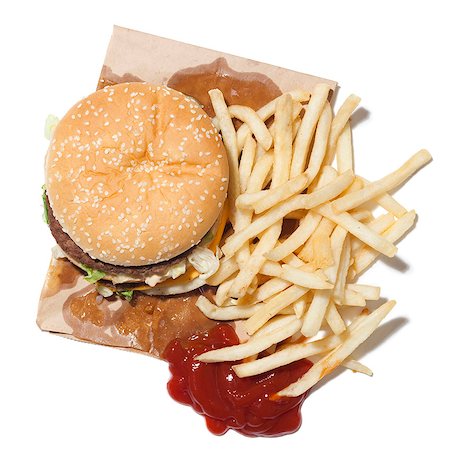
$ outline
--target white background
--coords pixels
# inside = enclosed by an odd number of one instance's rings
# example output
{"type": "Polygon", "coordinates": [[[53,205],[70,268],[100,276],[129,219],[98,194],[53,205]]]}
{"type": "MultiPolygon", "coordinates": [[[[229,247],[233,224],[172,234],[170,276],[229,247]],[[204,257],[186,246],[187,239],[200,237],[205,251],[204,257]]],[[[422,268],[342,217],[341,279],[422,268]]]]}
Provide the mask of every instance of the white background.
{"type": "Polygon", "coordinates": [[[0,374],[1,448],[90,449],[100,448],[121,449],[165,447],[200,448],[296,448],[370,449],[389,448],[448,448],[448,335],[449,299],[448,286],[449,232],[447,223],[449,184],[449,51],[450,37],[448,21],[442,2],[254,1],[141,1],[7,2],[0,15],[1,213],[2,234],[1,251],[2,279],[0,319],[0,374]],[[304,405],[304,424],[298,433],[278,439],[247,439],[231,431],[221,438],[208,433],[200,416],[171,400],[166,391],[168,367],[160,361],[109,348],[79,343],[40,332],[34,322],[39,295],[54,241],[41,219],[40,187],[43,182],[43,162],[47,144],[43,136],[43,124],[48,113],[61,116],[75,101],[94,90],[114,23],[339,81],[338,104],[350,93],[361,95],[363,112],[354,130],[357,172],[370,179],[380,178],[420,148],[429,148],[435,160],[398,192],[397,199],[420,214],[417,226],[400,245],[395,264],[377,263],[363,280],[382,286],[382,295],[399,301],[387,322],[369,341],[361,360],[375,371],[373,379],[347,371],[314,391],[304,405]]]}

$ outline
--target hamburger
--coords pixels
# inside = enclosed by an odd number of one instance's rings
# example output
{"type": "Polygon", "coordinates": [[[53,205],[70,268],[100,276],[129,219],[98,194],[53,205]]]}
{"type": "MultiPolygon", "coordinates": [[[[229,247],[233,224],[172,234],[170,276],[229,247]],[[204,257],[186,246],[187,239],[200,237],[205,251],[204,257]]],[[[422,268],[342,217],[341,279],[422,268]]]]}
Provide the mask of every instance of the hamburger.
{"type": "Polygon", "coordinates": [[[218,267],[218,246],[226,224],[226,197],[228,185],[228,161],[221,138],[212,121],[195,99],[164,86],[154,86],[145,82],[129,82],[106,87],[91,94],[72,107],[53,129],[45,164],[45,188],[43,196],[48,224],[57,244],[52,252],[55,258],[65,258],[85,272],[87,280],[97,284],[97,289],[105,298],[116,293],[130,300],[136,290],[149,295],[173,295],[191,291],[202,286],[218,267]]]}

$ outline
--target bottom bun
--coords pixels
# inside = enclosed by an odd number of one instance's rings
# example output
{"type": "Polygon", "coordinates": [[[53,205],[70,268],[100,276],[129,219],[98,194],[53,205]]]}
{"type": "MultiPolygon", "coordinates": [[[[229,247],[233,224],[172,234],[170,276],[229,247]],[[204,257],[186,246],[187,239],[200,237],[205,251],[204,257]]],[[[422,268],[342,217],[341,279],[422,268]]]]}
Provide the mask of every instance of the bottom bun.
{"type": "Polygon", "coordinates": [[[52,259],[40,299],[36,324],[43,330],[58,333],[67,337],[89,342],[142,352],[160,358],[168,343],[174,339],[186,339],[194,334],[211,329],[217,322],[206,318],[195,305],[199,295],[204,295],[211,299],[214,293],[213,288],[205,287],[186,294],[161,297],[135,292],[131,302],[116,296],[105,298],[98,294],[94,285],[85,281],[83,272],[66,259],[52,259]]]}

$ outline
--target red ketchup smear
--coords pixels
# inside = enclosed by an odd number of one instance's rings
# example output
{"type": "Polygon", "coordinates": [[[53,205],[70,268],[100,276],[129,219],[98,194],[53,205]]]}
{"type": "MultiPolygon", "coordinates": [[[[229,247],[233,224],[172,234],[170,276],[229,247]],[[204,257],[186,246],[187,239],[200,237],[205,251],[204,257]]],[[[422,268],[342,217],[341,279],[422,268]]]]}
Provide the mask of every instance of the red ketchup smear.
{"type": "Polygon", "coordinates": [[[300,408],[309,392],[297,397],[270,397],[304,375],[313,364],[309,361],[304,359],[262,374],[240,379],[234,372],[231,366],[237,362],[204,363],[194,360],[195,356],[210,350],[238,344],[239,340],[231,325],[222,324],[216,326],[208,332],[192,336],[187,342],[183,343],[177,339],[168,344],[163,356],[168,361],[172,376],[167,385],[169,393],[174,400],[193,407],[196,412],[204,416],[209,430],[216,435],[222,435],[229,429],[233,429],[242,434],[253,437],[260,436],[279,436],[295,432],[300,428],[301,422],[300,408]]]}

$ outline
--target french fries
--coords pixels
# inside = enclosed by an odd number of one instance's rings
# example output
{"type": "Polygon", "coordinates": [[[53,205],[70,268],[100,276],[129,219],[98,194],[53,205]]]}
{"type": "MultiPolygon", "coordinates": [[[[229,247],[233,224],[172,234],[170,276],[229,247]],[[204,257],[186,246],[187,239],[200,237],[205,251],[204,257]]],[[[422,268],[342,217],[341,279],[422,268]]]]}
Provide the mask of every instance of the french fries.
{"type": "MultiPolygon", "coordinates": [[[[311,209],[320,205],[336,197],[350,185],[353,179],[353,172],[347,171],[322,188],[309,194],[301,194],[287,200],[272,208],[252,222],[247,228],[232,235],[222,248],[222,250],[226,257],[230,257],[234,255],[245,242],[253,238],[283,218],[289,213],[299,209],[311,209]]],[[[330,205],[328,215],[334,214],[331,210],[330,205]]],[[[390,248],[391,244],[387,241],[386,245],[390,248]]],[[[321,211],[317,211],[321,214],[324,215],[321,211]]]]}
{"type": "Polygon", "coordinates": [[[432,159],[427,150],[420,150],[395,171],[373,182],[355,174],[351,124],[351,116],[361,100],[353,94],[345,101],[334,117],[328,98],[330,89],[327,84],[317,84],[310,95],[301,90],[294,90],[275,99],[257,111],[238,105],[227,106],[220,91],[212,89],[210,96],[216,116],[214,120],[221,132],[230,162],[230,220],[232,228],[220,244],[222,255],[218,271],[208,279],[208,284],[218,286],[213,302],[200,295],[196,305],[206,316],[214,320],[242,320],[249,340],[240,344],[200,354],[197,359],[204,362],[237,361],[233,368],[238,377],[246,377],[266,372],[300,359],[316,356],[317,361],[302,378],[278,392],[276,396],[296,396],[302,394],[338,366],[371,376],[373,371],[352,357],[353,351],[370,336],[396,303],[390,300],[371,312],[373,302],[380,299],[380,287],[358,283],[357,278],[381,255],[392,257],[398,252],[395,243],[414,226],[416,213],[407,209],[393,198],[392,191],[401,185],[432,159]],[[231,118],[236,118],[243,122],[236,132],[231,118]],[[353,311],[352,322],[348,320],[348,311],[353,311]],[[381,215],[375,207],[384,209],[381,215]],[[266,124],[273,116],[273,124],[266,124]]]}
{"type": "Polygon", "coordinates": [[[312,140],[314,131],[323,109],[327,101],[330,89],[326,84],[317,84],[313,91],[296,137],[294,141],[294,150],[290,173],[290,179],[304,172],[306,161],[307,160],[309,147],[312,140]]]}
{"type": "MultiPolygon", "coordinates": [[[[275,317],[278,326],[268,332],[263,331],[260,335],[255,335],[245,343],[210,351],[200,355],[195,359],[205,362],[232,361],[243,359],[266,350],[274,344],[278,343],[290,337],[300,329],[301,325],[301,321],[294,316],[289,316],[279,319],[275,317]]],[[[268,326],[272,325],[269,322],[268,326]]]]}
{"type": "Polygon", "coordinates": [[[298,396],[305,392],[319,381],[326,375],[330,373],[343,362],[346,358],[352,354],[355,349],[373,333],[383,319],[395,305],[395,301],[391,300],[381,306],[364,319],[354,331],[349,333],[348,337],[342,343],[313,366],[301,379],[287,387],[278,393],[279,396],[286,396],[291,397],[298,396]]]}

